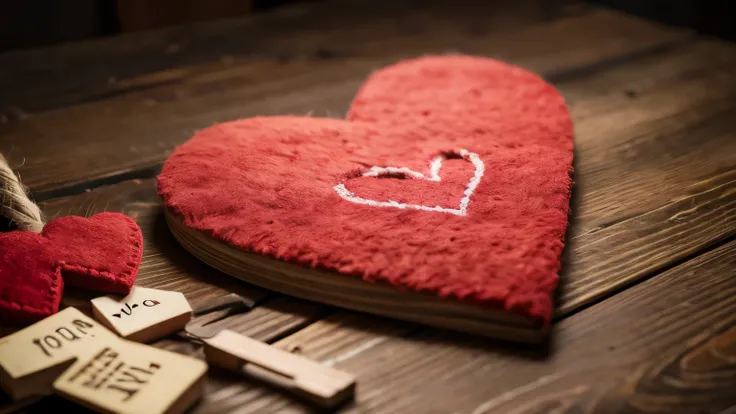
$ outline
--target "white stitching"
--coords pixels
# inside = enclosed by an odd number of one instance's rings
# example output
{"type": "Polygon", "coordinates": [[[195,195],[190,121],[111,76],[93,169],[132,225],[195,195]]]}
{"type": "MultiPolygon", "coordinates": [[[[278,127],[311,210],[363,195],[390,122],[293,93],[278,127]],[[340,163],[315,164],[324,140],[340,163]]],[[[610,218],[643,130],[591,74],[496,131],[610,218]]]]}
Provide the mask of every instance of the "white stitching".
{"type": "MultiPolygon", "coordinates": [[[[481,179],[484,173],[484,164],[477,154],[471,153],[464,149],[457,152],[464,160],[469,161],[475,166],[475,171],[473,176],[469,181],[458,209],[445,208],[438,206],[432,207],[419,205],[400,203],[393,200],[385,201],[379,201],[361,198],[357,196],[346,188],[343,184],[339,184],[333,187],[337,194],[344,199],[354,203],[378,207],[390,207],[404,209],[414,209],[418,210],[439,212],[463,216],[467,215],[467,211],[470,199],[481,179]]],[[[382,175],[400,173],[412,178],[438,182],[440,181],[439,172],[442,166],[443,156],[439,156],[430,161],[430,172],[429,177],[405,167],[382,167],[374,166],[368,171],[361,175],[365,177],[378,177],[382,175]]]]}

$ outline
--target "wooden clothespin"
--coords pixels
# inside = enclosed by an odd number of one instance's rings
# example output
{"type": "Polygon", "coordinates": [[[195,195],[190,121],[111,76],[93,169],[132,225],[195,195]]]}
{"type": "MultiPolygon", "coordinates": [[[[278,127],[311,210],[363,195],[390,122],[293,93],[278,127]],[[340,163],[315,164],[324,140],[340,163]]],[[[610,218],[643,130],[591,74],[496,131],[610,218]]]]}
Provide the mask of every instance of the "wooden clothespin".
{"type": "Polygon", "coordinates": [[[283,388],[324,407],[334,407],[354,396],[356,382],[353,375],[325,366],[301,356],[287,352],[225,329],[209,339],[204,339],[205,347],[204,349],[207,361],[212,364],[228,370],[241,372],[276,386],[283,388]]]}

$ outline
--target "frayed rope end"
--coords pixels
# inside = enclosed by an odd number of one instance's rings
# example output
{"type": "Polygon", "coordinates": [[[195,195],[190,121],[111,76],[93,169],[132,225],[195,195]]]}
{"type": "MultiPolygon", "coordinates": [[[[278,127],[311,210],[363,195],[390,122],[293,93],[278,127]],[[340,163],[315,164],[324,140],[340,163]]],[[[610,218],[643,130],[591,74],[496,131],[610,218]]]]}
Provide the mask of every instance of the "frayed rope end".
{"type": "Polygon", "coordinates": [[[0,218],[4,219],[0,222],[2,226],[1,231],[14,230],[21,230],[37,232],[41,232],[45,224],[43,215],[39,207],[29,198],[26,190],[16,175],[12,170],[4,157],[0,153],[0,218]]]}

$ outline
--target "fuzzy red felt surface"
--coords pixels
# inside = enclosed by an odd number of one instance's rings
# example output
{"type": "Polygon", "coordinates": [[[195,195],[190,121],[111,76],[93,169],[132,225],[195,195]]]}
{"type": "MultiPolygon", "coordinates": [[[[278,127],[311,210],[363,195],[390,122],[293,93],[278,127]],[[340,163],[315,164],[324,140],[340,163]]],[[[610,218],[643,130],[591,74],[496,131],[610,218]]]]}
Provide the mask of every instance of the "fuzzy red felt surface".
{"type": "Polygon", "coordinates": [[[143,245],[140,227],[130,218],[120,213],[100,213],[88,219],[74,216],[62,217],[46,224],[42,233],[15,231],[0,234],[0,323],[16,325],[32,323],[52,314],[58,310],[65,283],[83,288],[113,293],[127,294],[133,285],[142,255],[143,245]]]}
{"type": "Polygon", "coordinates": [[[565,102],[556,90],[533,73],[495,60],[463,56],[442,56],[408,60],[375,72],[357,93],[346,121],[303,117],[261,117],[222,123],[203,130],[173,152],[157,181],[167,207],[181,217],[187,226],[208,232],[216,238],[241,248],[296,264],[333,270],[349,277],[386,282],[398,287],[466,300],[524,315],[545,325],[550,321],[568,217],[573,151],[573,128],[565,102]]]}

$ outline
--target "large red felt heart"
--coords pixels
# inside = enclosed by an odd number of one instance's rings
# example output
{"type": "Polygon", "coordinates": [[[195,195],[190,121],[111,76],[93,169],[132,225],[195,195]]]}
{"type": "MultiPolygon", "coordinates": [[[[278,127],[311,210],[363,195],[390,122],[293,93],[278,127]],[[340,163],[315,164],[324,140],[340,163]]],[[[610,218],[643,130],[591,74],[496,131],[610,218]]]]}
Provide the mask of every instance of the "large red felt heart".
{"type": "Polygon", "coordinates": [[[545,324],[549,322],[568,216],[572,162],[572,123],[560,93],[536,75],[498,61],[462,56],[427,57],[403,62],[373,74],[355,97],[347,121],[296,117],[259,117],[220,124],[201,131],[174,152],[159,175],[159,190],[167,206],[189,227],[205,231],[218,239],[243,249],[305,266],[318,267],[418,291],[475,302],[521,314],[545,324]]]}
{"type": "Polygon", "coordinates": [[[100,213],[88,219],[80,217],[70,216],[53,220],[45,225],[42,233],[19,231],[0,233],[0,324],[25,324],[37,321],[56,312],[59,306],[64,284],[113,293],[128,294],[135,280],[143,249],[141,230],[132,219],[120,213],[100,213]]]}

